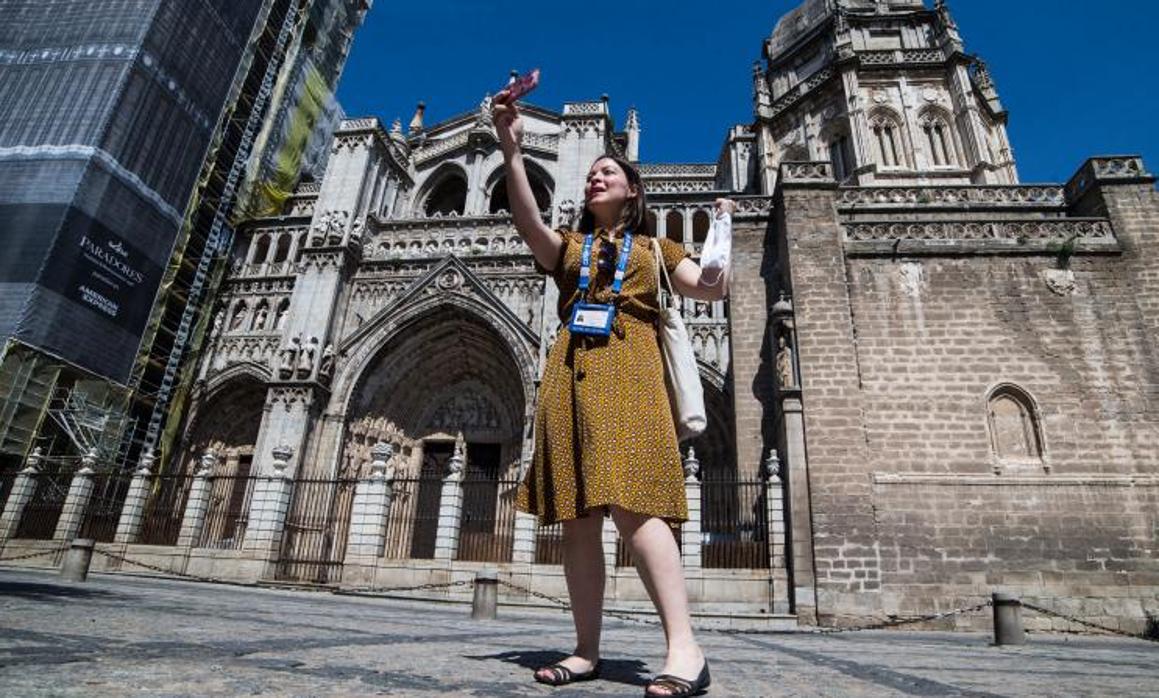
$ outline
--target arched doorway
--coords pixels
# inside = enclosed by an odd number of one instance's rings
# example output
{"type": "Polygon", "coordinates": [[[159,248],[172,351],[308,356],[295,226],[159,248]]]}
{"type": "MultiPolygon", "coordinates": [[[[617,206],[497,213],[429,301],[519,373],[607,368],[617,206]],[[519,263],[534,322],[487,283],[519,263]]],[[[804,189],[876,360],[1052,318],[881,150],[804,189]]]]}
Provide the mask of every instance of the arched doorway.
{"type": "Polygon", "coordinates": [[[196,547],[238,548],[244,535],[253,482],[251,475],[255,446],[261,422],[266,394],[265,383],[249,374],[230,380],[211,393],[192,416],[184,437],[179,455],[155,481],[145,508],[139,543],[171,545],[176,543],[192,477],[203,465],[211,465],[209,506],[200,539],[193,542],[196,547]],[[212,454],[213,461],[202,461],[206,454],[212,454]]]}
{"type": "Polygon", "coordinates": [[[509,560],[514,519],[514,493],[523,446],[526,404],[522,373],[506,340],[481,317],[459,307],[443,305],[396,332],[362,374],[348,401],[346,431],[339,464],[341,474],[360,478],[368,468],[370,448],[380,440],[394,445],[394,492],[384,556],[395,558],[433,558],[442,484],[455,453],[464,461],[462,518],[457,559],[509,560]]]}

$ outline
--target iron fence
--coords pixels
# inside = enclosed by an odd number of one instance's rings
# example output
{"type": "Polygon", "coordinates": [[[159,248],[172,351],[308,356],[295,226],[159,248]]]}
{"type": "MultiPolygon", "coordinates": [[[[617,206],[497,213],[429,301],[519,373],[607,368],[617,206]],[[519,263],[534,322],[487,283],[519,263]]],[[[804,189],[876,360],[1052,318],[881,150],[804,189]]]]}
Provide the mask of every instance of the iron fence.
{"type": "Polygon", "coordinates": [[[24,510],[17,527],[16,538],[48,540],[53,538],[68,492],[74,471],[70,469],[40,472],[33,475],[34,489],[32,496],[24,510]]]}
{"type": "Polygon", "coordinates": [[[208,502],[204,521],[196,547],[219,549],[240,549],[243,542],[248,522],[250,505],[257,477],[248,475],[212,476],[209,481],[208,502]]]}
{"type": "Polygon", "coordinates": [[[534,562],[540,564],[548,564],[561,565],[563,561],[563,523],[552,524],[547,526],[542,526],[537,523],[535,530],[534,562]]]}
{"type": "Polygon", "coordinates": [[[510,562],[512,557],[515,515],[515,501],[519,479],[500,479],[469,474],[463,481],[463,502],[456,559],[461,560],[491,562],[510,562]]]}
{"type": "Polygon", "coordinates": [[[18,472],[14,470],[0,473],[0,512],[3,512],[10,494],[14,486],[18,472]]]}
{"type": "Polygon", "coordinates": [[[325,584],[340,581],[357,479],[301,479],[294,482],[290,506],[284,528],[281,551],[274,576],[279,580],[325,584]]]}
{"type": "Polygon", "coordinates": [[[175,545],[179,536],[186,503],[193,476],[184,474],[170,474],[153,477],[150,481],[141,525],[136,542],[153,545],[175,545]]]}
{"type": "Polygon", "coordinates": [[[702,564],[703,568],[760,569],[769,567],[767,487],[761,479],[707,478],[701,483],[702,535],[702,564]]]}
{"type": "Polygon", "coordinates": [[[439,509],[443,480],[435,476],[399,477],[392,480],[392,499],[387,528],[384,557],[395,559],[433,559],[437,533],[439,509]]]}
{"type": "Polygon", "coordinates": [[[107,472],[91,475],[93,488],[85,510],[79,534],[79,538],[89,538],[99,542],[113,542],[123,506],[132,478],[131,473],[119,472],[107,472]]]}

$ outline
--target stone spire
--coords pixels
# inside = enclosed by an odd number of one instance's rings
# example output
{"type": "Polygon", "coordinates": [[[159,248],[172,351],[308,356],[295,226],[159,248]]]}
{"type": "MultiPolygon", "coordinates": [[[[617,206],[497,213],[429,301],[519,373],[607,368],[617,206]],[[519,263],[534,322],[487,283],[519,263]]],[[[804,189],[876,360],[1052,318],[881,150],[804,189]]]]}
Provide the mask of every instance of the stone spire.
{"type": "Polygon", "coordinates": [[[639,158],[639,139],[640,129],[638,117],[638,113],[635,107],[630,107],[627,114],[626,126],[627,142],[625,150],[626,158],[631,162],[638,162],[639,158]]]}
{"type": "Polygon", "coordinates": [[[422,131],[424,127],[423,124],[423,117],[425,110],[425,103],[421,101],[417,105],[415,113],[409,125],[409,134],[414,135],[422,131]]]}

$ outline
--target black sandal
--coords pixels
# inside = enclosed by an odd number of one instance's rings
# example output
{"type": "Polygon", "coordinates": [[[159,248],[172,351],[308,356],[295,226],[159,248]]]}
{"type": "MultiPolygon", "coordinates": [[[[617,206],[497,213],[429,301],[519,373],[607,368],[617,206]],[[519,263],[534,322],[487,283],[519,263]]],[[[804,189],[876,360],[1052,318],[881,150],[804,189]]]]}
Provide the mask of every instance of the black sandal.
{"type": "Polygon", "coordinates": [[[579,673],[575,672],[561,663],[557,663],[537,669],[534,673],[535,679],[539,682],[554,686],[559,686],[575,682],[592,680],[598,678],[600,667],[600,660],[597,660],[592,669],[586,672],[579,673]],[[539,672],[546,668],[552,672],[552,679],[547,679],[541,678],[539,672]]]}
{"type": "Polygon", "coordinates": [[[705,692],[711,681],[707,658],[704,665],[694,682],[668,673],[656,675],[645,687],[645,695],[649,698],[656,698],[660,696],[667,698],[680,698],[699,695],[705,692]],[[647,686],[656,684],[671,691],[666,694],[648,692],[647,686]]]}

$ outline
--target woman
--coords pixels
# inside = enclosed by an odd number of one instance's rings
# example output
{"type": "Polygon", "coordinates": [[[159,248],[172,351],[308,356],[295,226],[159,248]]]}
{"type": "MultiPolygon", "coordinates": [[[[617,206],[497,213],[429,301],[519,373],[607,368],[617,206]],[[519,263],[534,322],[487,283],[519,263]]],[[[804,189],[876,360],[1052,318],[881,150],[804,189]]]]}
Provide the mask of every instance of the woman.
{"type": "MultiPolygon", "coordinates": [[[[710,683],[707,660],[693,637],[679,552],[672,529],[688,518],[682,465],[672,416],[667,400],[656,328],[658,313],[653,247],[645,232],[645,192],[639,175],[630,163],[610,155],[599,158],[591,166],[584,189],[585,201],[578,231],[552,230],[543,224],[526,173],[520,148],[523,127],[517,106],[503,90],[492,101],[492,115],[506,163],[508,195],[515,226],[532,251],[539,269],[553,276],[559,288],[560,333],[548,355],[538,401],[533,462],[518,489],[516,508],[537,515],[542,525],[563,521],[563,563],[578,640],[573,655],[535,672],[537,681],[556,685],[597,678],[604,579],[601,518],[609,514],[631,552],[639,574],[661,618],[668,644],[664,669],[646,686],[646,696],[696,695],[710,683]],[[590,261],[587,273],[580,273],[585,254],[590,261]]],[[[659,239],[661,254],[677,293],[701,300],[722,300],[727,292],[726,270],[702,271],[679,243],[659,239]]],[[[734,210],[733,202],[717,200],[718,215],[734,210]]]]}

